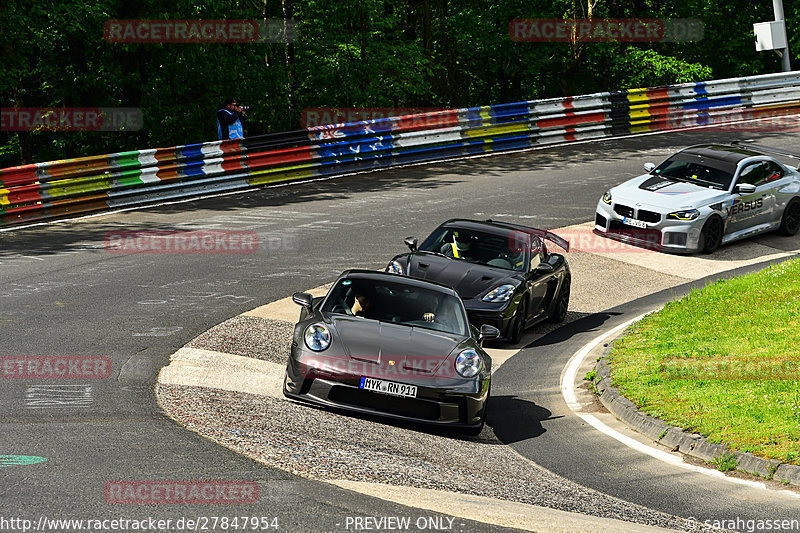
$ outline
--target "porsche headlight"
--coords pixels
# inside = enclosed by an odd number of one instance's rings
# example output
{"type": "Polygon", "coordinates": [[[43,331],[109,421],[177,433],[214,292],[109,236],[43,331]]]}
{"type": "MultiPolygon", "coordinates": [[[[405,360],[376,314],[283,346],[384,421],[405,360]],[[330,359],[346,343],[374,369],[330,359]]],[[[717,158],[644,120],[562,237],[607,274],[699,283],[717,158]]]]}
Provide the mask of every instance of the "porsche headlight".
{"type": "Polygon", "coordinates": [[[466,378],[471,378],[477,375],[483,368],[483,361],[481,356],[473,349],[464,349],[457,357],[455,363],[455,368],[458,374],[466,378]]]}
{"type": "Polygon", "coordinates": [[[612,202],[612,197],[610,191],[606,191],[602,197],[602,201],[610,206],[612,202]]]}
{"type": "Polygon", "coordinates": [[[694,220],[698,218],[700,213],[697,209],[692,209],[688,210],[682,210],[670,213],[667,216],[668,219],[689,221],[694,220]]]}
{"type": "Polygon", "coordinates": [[[402,265],[397,261],[392,261],[386,268],[386,272],[399,275],[403,275],[404,273],[402,265]]]}
{"type": "Polygon", "coordinates": [[[329,347],[331,342],[331,334],[327,327],[321,323],[315,323],[308,326],[304,334],[305,343],[308,348],[314,351],[323,351],[329,347]]]}
{"type": "Polygon", "coordinates": [[[495,303],[508,301],[513,295],[515,288],[515,286],[511,284],[504,284],[492,290],[481,299],[486,302],[490,302],[495,303]]]}

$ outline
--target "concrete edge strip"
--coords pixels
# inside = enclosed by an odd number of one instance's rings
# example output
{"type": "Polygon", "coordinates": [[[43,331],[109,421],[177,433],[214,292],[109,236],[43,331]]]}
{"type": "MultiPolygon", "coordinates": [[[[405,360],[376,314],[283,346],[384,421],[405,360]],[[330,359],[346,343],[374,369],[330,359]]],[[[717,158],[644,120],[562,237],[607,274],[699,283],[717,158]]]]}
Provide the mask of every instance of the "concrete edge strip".
{"type": "Polygon", "coordinates": [[[162,368],[158,374],[157,383],[164,384],[194,386],[220,389],[279,398],[283,398],[282,387],[284,372],[283,365],[254,358],[195,348],[183,347],[171,356],[169,365],[162,368]]]}
{"type": "MultiPolygon", "coordinates": [[[[575,391],[575,384],[578,369],[586,357],[606,339],[622,332],[630,325],[644,317],[646,313],[613,328],[599,335],[585,345],[573,355],[565,366],[561,378],[561,389],[563,398],[568,406],[574,413],[600,432],[635,450],[672,465],[732,483],[772,491],[762,482],[730,477],[720,471],[691,464],[684,462],[682,457],[642,443],[610,427],[592,414],[584,413],[575,391]]],[[[800,494],[790,491],[779,491],[799,498],[800,494]]],[[[635,430],[637,426],[628,424],[626,420],[621,420],[635,430]]]]}
{"type": "Polygon", "coordinates": [[[800,466],[758,457],[749,452],[744,453],[728,448],[726,444],[711,443],[702,435],[685,432],[680,427],[671,426],[659,419],[646,414],[638,409],[630,400],[623,396],[613,384],[607,359],[611,343],[595,366],[596,373],[594,381],[599,401],[613,414],[632,429],[673,450],[706,462],[711,462],[720,457],[732,453],[737,461],[736,470],[740,472],[770,480],[774,479],[795,486],[800,486],[800,466]]]}
{"type": "MultiPolygon", "coordinates": [[[[541,531],[570,533],[576,531],[591,533],[626,533],[631,530],[632,524],[621,520],[584,515],[528,504],[514,502],[487,497],[421,488],[344,480],[331,480],[326,482],[345,489],[399,504],[468,520],[527,531],[541,531]]],[[[636,523],[636,530],[643,532],[662,532],[671,530],[636,523]]]]}

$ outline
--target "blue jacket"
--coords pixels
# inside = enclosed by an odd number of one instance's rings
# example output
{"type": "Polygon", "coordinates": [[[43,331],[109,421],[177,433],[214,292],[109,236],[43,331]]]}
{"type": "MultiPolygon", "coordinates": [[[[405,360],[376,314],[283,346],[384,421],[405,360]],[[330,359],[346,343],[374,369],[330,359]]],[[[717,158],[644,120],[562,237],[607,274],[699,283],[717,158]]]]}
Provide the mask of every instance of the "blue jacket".
{"type": "Polygon", "coordinates": [[[243,128],[241,120],[241,114],[237,111],[231,112],[224,108],[222,108],[217,111],[217,124],[219,140],[238,139],[243,138],[243,128]]]}

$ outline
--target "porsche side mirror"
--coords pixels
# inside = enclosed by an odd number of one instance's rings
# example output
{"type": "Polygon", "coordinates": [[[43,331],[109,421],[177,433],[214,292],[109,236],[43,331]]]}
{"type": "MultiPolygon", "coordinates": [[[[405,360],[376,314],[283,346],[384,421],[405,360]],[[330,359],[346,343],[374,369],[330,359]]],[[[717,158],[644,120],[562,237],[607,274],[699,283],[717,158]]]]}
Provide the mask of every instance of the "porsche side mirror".
{"type": "Polygon", "coordinates": [[[404,240],[404,243],[408,246],[412,253],[417,251],[417,242],[418,244],[417,238],[413,237],[409,237],[404,240]]]}
{"type": "Polygon", "coordinates": [[[480,329],[480,332],[478,340],[482,342],[483,340],[492,339],[499,337],[500,333],[499,329],[494,326],[487,324],[483,324],[480,329]]]}
{"type": "Polygon", "coordinates": [[[651,162],[648,162],[644,164],[644,168],[646,172],[651,173],[656,167],[656,165],[655,164],[651,162]]]}
{"type": "Polygon", "coordinates": [[[554,271],[554,266],[549,263],[545,262],[538,264],[535,270],[540,273],[549,273],[554,271]]]}
{"type": "Polygon", "coordinates": [[[753,194],[756,190],[756,186],[752,184],[740,183],[735,186],[734,192],[740,194],[753,194]]]}
{"type": "Polygon", "coordinates": [[[311,294],[303,292],[297,292],[292,295],[293,302],[301,306],[310,314],[312,311],[313,296],[311,294]]]}

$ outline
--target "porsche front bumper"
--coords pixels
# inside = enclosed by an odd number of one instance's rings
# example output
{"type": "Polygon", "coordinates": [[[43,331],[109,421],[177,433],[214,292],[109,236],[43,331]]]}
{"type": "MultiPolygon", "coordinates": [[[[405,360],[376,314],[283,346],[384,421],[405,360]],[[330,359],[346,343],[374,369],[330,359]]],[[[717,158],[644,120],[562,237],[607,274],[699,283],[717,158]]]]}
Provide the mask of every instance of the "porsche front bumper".
{"type": "Polygon", "coordinates": [[[399,380],[396,376],[375,376],[381,379],[400,381],[417,387],[416,398],[401,397],[360,389],[360,377],[345,373],[339,374],[334,370],[329,369],[323,372],[305,367],[293,356],[287,365],[283,391],[286,397],[323,406],[420,423],[467,429],[480,427],[488,395],[490,377],[482,374],[473,379],[456,380],[452,379],[438,380],[430,376],[421,376],[399,380]]]}

